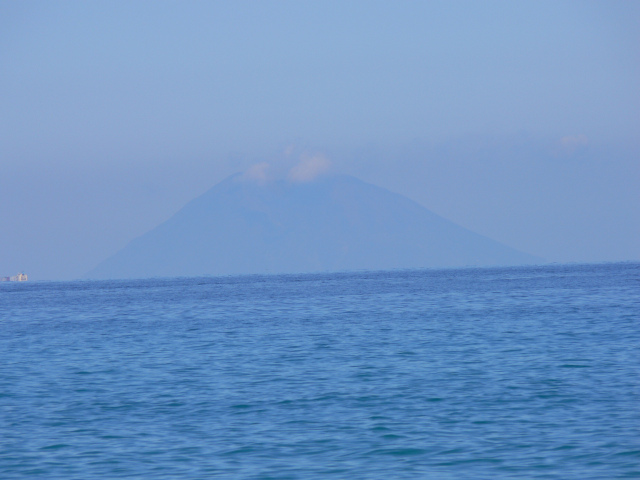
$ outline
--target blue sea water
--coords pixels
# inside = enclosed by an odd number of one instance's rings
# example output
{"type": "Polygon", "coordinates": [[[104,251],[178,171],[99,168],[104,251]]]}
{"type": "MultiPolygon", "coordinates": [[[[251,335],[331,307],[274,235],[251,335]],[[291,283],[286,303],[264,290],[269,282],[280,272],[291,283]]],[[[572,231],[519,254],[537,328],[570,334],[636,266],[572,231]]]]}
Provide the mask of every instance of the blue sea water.
{"type": "Polygon", "coordinates": [[[559,265],[518,268],[425,270],[301,275],[187,278],[124,281],[0,284],[0,479],[205,478],[254,479],[599,479],[640,478],[640,263],[559,265]]]}

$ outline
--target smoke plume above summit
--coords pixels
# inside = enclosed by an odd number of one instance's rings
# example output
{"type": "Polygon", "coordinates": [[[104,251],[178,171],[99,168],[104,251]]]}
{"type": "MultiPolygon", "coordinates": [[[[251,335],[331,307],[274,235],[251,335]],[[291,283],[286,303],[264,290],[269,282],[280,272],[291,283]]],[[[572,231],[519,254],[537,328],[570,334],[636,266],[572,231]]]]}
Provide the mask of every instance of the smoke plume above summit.
{"type": "Polygon", "coordinates": [[[241,176],[242,180],[253,182],[263,185],[276,180],[286,180],[291,183],[306,183],[311,182],[331,172],[332,170],[332,163],[323,153],[312,153],[304,152],[300,154],[292,161],[292,154],[293,146],[290,146],[285,149],[285,157],[271,162],[264,161],[254,164],[244,171],[241,176]]]}

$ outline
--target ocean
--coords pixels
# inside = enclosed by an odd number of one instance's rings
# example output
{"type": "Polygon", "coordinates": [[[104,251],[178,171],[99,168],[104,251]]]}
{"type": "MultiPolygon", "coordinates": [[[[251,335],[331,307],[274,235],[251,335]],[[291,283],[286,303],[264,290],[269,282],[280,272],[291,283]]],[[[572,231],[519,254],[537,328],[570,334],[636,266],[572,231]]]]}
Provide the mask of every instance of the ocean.
{"type": "Polygon", "coordinates": [[[123,281],[32,282],[0,284],[0,479],[208,479],[601,479],[640,478],[640,264],[634,263],[491,268],[158,279],[123,281]]]}

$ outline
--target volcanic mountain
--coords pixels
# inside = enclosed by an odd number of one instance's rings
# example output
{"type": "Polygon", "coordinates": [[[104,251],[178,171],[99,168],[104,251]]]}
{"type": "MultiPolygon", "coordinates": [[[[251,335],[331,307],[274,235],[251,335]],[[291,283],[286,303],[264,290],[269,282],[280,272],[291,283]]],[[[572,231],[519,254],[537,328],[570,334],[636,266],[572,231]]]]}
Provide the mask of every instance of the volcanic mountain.
{"type": "Polygon", "coordinates": [[[310,181],[292,181],[288,179],[262,181],[236,173],[189,203],[168,220],[130,243],[87,274],[87,278],[139,278],[144,277],[335,271],[342,270],[509,265],[537,263],[539,259],[511,248],[450,222],[407,198],[349,176],[339,175],[324,176],[310,181]]]}

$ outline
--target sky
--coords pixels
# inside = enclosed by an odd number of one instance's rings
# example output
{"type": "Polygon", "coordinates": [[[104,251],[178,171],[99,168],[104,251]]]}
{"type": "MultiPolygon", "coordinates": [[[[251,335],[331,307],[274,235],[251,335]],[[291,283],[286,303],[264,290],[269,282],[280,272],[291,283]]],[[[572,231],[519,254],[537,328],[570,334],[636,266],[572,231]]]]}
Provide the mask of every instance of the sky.
{"type": "Polygon", "coordinates": [[[606,1],[439,2],[323,1],[226,2],[128,1],[0,1],[0,276],[24,271],[37,280],[77,278],[231,174],[266,162],[277,164],[322,155],[336,172],[349,174],[404,195],[460,225],[552,262],[590,262],[640,260],[640,7],[640,2],[606,1]]]}

